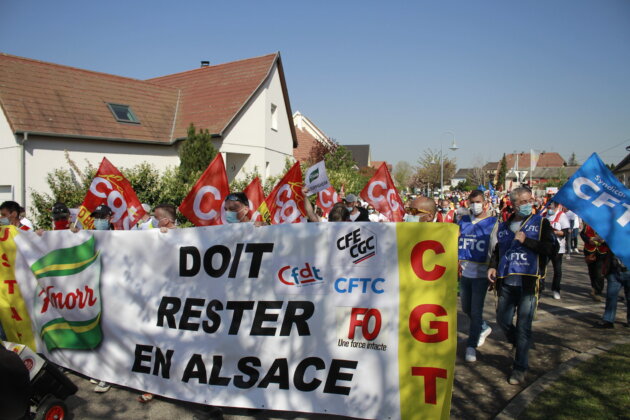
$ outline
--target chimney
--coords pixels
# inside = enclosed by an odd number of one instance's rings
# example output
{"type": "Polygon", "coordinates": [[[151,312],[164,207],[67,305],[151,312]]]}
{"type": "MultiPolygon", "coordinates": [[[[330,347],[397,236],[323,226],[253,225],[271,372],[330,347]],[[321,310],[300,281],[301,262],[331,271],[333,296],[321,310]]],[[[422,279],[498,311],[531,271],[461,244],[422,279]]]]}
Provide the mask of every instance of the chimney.
{"type": "Polygon", "coordinates": [[[200,66],[201,68],[206,67],[208,67],[210,65],[210,61],[201,61],[201,66],[200,66]]]}

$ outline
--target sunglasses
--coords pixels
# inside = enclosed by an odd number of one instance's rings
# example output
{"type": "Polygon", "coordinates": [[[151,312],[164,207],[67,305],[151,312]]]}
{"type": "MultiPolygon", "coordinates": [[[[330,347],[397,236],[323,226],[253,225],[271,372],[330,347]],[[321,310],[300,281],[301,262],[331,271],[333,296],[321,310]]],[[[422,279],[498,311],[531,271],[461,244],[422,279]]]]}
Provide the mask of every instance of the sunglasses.
{"type": "Polygon", "coordinates": [[[411,207],[406,207],[405,210],[405,212],[413,216],[420,214],[432,214],[428,211],[419,209],[411,207]]]}

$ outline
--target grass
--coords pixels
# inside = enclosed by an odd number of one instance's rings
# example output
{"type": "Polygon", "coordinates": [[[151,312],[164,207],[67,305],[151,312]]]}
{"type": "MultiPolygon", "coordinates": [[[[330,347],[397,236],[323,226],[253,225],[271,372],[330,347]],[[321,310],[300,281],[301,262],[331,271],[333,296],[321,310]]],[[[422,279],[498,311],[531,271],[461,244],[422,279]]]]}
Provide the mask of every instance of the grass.
{"type": "Polygon", "coordinates": [[[624,344],[613,347],[606,353],[594,357],[571,371],[537,397],[518,418],[522,420],[545,419],[602,419],[630,419],[630,344],[624,344]]]}

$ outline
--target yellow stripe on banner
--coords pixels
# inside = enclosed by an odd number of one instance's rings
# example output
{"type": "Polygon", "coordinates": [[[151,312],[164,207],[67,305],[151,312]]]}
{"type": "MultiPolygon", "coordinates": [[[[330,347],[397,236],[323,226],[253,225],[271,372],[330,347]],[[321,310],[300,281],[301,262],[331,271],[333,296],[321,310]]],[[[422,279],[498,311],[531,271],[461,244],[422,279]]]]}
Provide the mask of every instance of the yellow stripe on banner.
{"type": "Polygon", "coordinates": [[[77,333],[83,333],[91,330],[95,328],[99,324],[100,320],[100,312],[96,319],[91,323],[87,325],[81,326],[73,326],[66,322],[62,322],[50,325],[42,330],[40,334],[42,337],[46,334],[54,330],[71,330],[77,333]]]}
{"type": "Polygon", "coordinates": [[[21,294],[19,286],[16,280],[14,268],[16,253],[16,247],[14,239],[20,231],[14,226],[4,226],[0,228],[0,319],[8,341],[28,345],[33,351],[37,351],[36,346],[35,338],[31,328],[31,322],[27,308],[21,294]]]}
{"type": "Polygon", "coordinates": [[[95,253],[92,257],[87,260],[80,262],[76,263],[56,264],[48,266],[34,272],[35,276],[39,276],[40,275],[51,271],[70,270],[84,266],[89,264],[94,261],[97,257],[99,253],[95,253]]]}
{"type": "Polygon", "coordinates": [[[399,374],[401,418],[406,419],[449,419],[454,372],[457,338],[457,273],[458,263],[457,254],[459,227],[452,223],[397,223],[397,236],[399,263],[399,374]]]}

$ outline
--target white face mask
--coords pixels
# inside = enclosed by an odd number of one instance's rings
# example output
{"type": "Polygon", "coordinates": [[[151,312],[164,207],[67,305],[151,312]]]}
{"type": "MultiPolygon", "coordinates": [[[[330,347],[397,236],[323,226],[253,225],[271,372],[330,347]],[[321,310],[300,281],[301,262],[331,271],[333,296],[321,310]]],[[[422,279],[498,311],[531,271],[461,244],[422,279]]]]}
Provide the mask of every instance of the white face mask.
{"type": "Polygon", "coordinates": [[[346,208],[351,214],[352,212],[354,208],[355,207],[347,207],[346,205],[346,208]]]}
{"type": "Polygon", "coordinates": [[[405,214],[404,219],[405,222],[419,222],[420,220],[420,215],[413,215],[405,214]]]}
{"type": "Polygon", "coordinates": [[[483,203],[471,203],[471,210],[473,214],[473,215],[477,216],[481,214],[483,211],[483,203]]]}
{"type": "Polygon", "coordinates": [[[4,218],[0,218],[0,226],[9,225],[10,223],[8,218],[6,217],[2,217],[4,218]]]}

